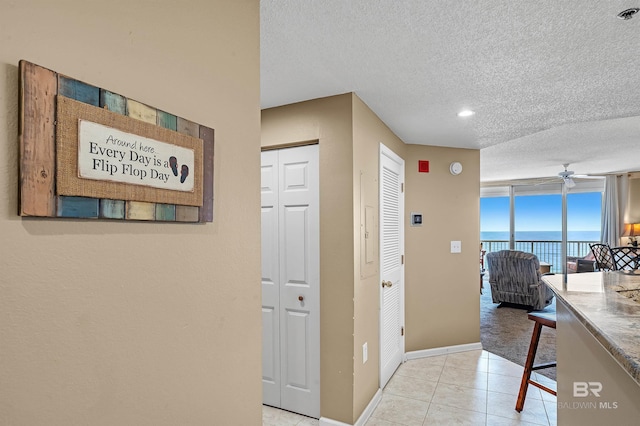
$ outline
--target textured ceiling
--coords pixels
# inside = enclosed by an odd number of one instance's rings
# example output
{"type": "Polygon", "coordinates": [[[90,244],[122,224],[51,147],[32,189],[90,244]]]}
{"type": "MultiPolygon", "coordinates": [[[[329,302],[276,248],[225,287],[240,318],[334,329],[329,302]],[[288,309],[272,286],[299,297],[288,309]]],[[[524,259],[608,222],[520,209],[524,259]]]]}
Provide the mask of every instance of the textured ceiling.
{"type": "Polygon", "coordinates": [[[451,2],[426,0],[261,0],[261,108],[267,108],[354,91],[405,143],[481,149],[481,181],[487,181],[556,176],[566,162],[578,175],[640,170],[640,14],[626,22],[615,17],[621,10],[640,6],[640,0],[577,1],[534,1],[462,0],[451,2]],[[455,116],[463,107],[477,112],[466,120],[455,116]]]}

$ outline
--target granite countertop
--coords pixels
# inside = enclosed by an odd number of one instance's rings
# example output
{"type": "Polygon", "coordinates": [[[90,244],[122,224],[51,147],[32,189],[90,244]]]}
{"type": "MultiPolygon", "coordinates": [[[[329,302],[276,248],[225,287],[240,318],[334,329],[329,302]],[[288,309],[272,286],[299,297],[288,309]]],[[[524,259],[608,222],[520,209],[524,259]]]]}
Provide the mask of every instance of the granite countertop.
{"type": "Polygon", "coordinates": [[[568,274],[566,288],[563,283],[563,274],[542,276],[543,281],[551,288],[559,300],[563,302],[613,357],[629,374],[640,386],[640,305],[638,301],[640,297],[640,271],[600,272],[568,274]]]}

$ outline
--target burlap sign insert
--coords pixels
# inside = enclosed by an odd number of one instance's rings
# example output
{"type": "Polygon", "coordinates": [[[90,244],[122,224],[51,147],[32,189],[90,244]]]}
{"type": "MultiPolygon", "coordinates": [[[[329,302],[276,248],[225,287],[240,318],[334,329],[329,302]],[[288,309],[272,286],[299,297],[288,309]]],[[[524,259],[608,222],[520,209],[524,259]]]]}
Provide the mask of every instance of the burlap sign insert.
{"type": "Polygon", "coordinates": [[[203,140],[196,138],[58,95],[57,101],[56,152],[57,195],[77,196],[195,206],[203,206],[203,140]],[[87,129],[105,131],[105,127],[114,129],[114,136],[108,135],[101,141],[88,142],[87,129]],[[178,152],[192,154],[193,163],[182,164],[178,155],[161,154],[163,148],[171,149],[173,145],[178,152]],[[81,120],[83,128],[83,146],[79,148],[81,120]],[[135,136],[151,140],[149,145],[136,140],[135,136]],[[119,134],[130,134],[133,138],[127,142],[119,134]],[[79,149],[84,150],[79,161],[79,149]],[[80,172],[82,167],[84,178],[80,172]]]}

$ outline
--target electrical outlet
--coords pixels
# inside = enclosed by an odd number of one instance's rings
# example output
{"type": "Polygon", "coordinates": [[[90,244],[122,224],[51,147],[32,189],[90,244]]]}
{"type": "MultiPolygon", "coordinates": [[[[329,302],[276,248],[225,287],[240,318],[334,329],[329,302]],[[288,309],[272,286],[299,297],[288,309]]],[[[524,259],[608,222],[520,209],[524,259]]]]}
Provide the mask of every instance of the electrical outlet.
{"type": "Polygon", "coordinates": [[[368,343],[366,342],[363,344],[362,351],[363,364],[367,362],[368,358],[368,343]]]}
{"type": "Polygon", "coordinates": [[[451,241],[451,253],[461,253],[461,241],[451,241]]]}

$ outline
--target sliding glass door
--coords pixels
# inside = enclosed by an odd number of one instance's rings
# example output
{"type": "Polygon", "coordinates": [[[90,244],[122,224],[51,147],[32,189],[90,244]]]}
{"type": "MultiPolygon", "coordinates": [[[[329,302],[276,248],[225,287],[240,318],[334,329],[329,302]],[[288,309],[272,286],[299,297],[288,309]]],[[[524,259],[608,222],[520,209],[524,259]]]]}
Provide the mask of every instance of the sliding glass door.
{"type": "Polygon", "coordinates": [[[536,254],[541,262],[549,263],[555,271],[560,264],[562,233],[562,199],[561,194],[539,194],[535,195],[515,195],[515,212],[514,216],[515,234],[515,249],[536,254]]]}
{"type": "MultiPolygon", "coordinates": [[[[484,249],[488,252],[509,249],[514,249],[533,253],[537,255],[540,261],[550,264],[552,272],[562,272],[562,238],[563,224],[562,201],[562,184],[544,184],[542,185],[515,185],[503,187],[481,188],[480,210],[481,240],[484,249]]],[[[600,239],[603,184],[603,180],[595,180],[576,185],[567,195],[567,256],[585,256],[589,250],[589,244],[600,239]]]]}
{"type": "Polygon", "coordinates": [[[584,192],[582,193],[569,193],[567,196],[567,220],[568,234],[567,255],[583,257],[587,255],[590,249],[589,243],[600,242],[601,232],[603,192],[584,192]]]}

